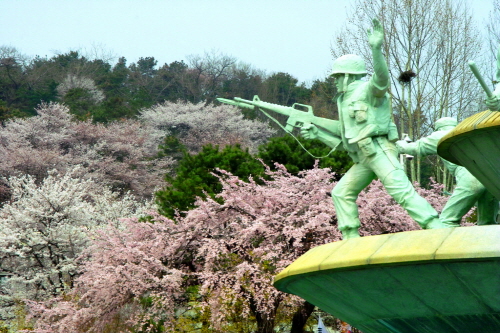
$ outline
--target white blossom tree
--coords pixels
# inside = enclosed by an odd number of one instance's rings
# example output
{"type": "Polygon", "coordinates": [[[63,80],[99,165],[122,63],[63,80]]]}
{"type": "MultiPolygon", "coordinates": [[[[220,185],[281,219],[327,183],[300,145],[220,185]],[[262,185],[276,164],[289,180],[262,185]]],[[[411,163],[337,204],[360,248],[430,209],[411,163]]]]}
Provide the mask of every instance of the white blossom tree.
{"type": "Polygon", "coordinates": [[[244,119],[242,113],[236,108],[232,106],[226,105],[215,106],[202,103],[195,104],[187,103],[178,103],[166,102],[141,111],[139,119],[149,126],[174,134],[180,138],[180,142],[186,146],[189,151],[195,153],[200,151],[201,147],[209,143],[221,146],[239,144],[244,148],[249,148],[249,151],[255,153],[259,145],[266,142],[266,140],[276,132],[268,124],[255,120],[244,119]]]}
{"type": "MultiPolygon", "coordinates": [[[[6,202],[0,210],[0,272],[9,276],[4,288],[2,298],[3,304],[2,309],[9,311],[13,301],[23,299],[42,300],[59,295],[71,289],[77,270],[76,259],[89,244],[96,230],[108,225],[111,220],[120,229],[119,219],[123,217],[139,216],[147,206],[128,194],[120,196],[90,179],[83,180],[78,177],[81,167],[76,167],[62,174],[53,169],[39,185],[33,176],[27,175],[17,177],[13,176],[5,180],[11,191],[11,202],[6,202]]],[[[2,317],[9,315],[3,312],[2,317]]]]}
{"type": "Polygon", "coordinates": [[[58,85],[57,90],[59,97],[63,99],[70,90],[75,89],[81,89],[87,92],[89,98],[93,103],[97,104],[101,102],[105,99],[105,95],[95,84],[94,80],[87,77],[80,76],[68,74],[61,84],[58,85]]]}

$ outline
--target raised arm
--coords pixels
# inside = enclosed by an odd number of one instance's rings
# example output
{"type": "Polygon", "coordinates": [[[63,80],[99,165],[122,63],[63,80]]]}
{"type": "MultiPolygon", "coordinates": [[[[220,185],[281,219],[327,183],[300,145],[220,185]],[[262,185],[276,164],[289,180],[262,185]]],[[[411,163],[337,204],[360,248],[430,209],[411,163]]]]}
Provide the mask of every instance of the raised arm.
{"type": "Polygon", "coordinates": [[[374,67],[374,74],[372,78],[373,82],[380,91],[381,95],[385,94],[388,88],[390,83],[389,78],[389,74],[387,64],[382,52],[382,45],[384,38],[384,33],[383,28],[381,24],[377,18],[373,18],[373,30],[369,29],[367,30],[368,36],[368,41],[371,47],[374,67]]]}

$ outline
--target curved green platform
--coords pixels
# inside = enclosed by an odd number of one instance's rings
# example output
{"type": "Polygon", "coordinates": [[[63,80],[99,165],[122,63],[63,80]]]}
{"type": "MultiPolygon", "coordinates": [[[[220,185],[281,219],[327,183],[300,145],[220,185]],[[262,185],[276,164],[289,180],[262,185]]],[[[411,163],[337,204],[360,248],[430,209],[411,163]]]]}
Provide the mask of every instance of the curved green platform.
{"type": "Polygon", "coordinates": [[[466,167],[496,198],[500,200],[500,112],[487,110],[483,112],[476,114],[464,120],[453,130],[440,140],[437,151],[440,156],[454,163],[466,167]]]}
{"type": "Polygon", "coordinates": [[[500,225],[488,226],[424,230],[365,237],[326,244],[310,250],[275,277],[274,285],[279,290],[299,296],[366,333],[372,332],[425,333],[448,332],[469,332],[500,333],[500,225]]]}

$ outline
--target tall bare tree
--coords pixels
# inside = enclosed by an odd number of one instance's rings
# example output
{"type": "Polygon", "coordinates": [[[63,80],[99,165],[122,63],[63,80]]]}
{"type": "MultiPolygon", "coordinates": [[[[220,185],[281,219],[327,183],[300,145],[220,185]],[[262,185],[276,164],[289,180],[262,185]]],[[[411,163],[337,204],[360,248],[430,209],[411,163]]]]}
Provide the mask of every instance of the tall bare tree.
{"type": "Polygon", "coordinates": [[[230,76],[232,69],[237,62],[236,58],[228,55],[222,54],[214,50],[210,52],[205,52],[204,56],[196,55],[192,55],[188,56],[188,62],[192,68],[193,77],[196,89],[200,99],[211,102],[215,99],[217,91],[223,80],[230,76]]]}
{"type": "MultiPolygon", "coordinates": [[[[456,117],[460,120],[469,115],[480,111],[479,99],[482,95],[480,87],[467,66],[468,60],[475,60],[481,52],[481,36],[466,2],[461,0],[356,0],[345,25],[335,36],[331,49],[332,54],[335,58],[344,54],[354,53],[363,56],[366,60],[369,72],[372,66],[369,46],[366,40],[366,30],[373,17],[378,17],[384,26],[385,32],[384,52],[387,59],[392,82],[391,91],[393,112],[400,134],[407,133],[413,140],[429,134],[435,121],[441,117],[448,116],[456,117]]],[[[421,174],[420,159],[415,159],[410,166],[410,176],[413,181],[420,181],[421,174]]],[[[445,169],[441,167],[442,172],[437,172],[439,180],[446,183],[445,169]]]]}
{"type": "Polygon", "coordinates": [[[493,0],[493,8],[490,13],[488,22],[486,26],[488,34],[488,41],[489,41],[488,45],[490,53],[495,56],[497,48],[500,43],[500,26],[498,23],[500,19],[500,0],[493,0]]]}
{"type": "Polygon", "coordinates": [[[497,52],[500,46],[500,0],[492,0],[492,9],[489,14],[488,20],[486,24],[487,36],[487,44],[488,52],[485,53],[486,63],[485,69],[484,73],[486,78],[490,80],[494,84],[498,84],[498,78],[497,69],[493,67],[496,62],[497,52]]]}

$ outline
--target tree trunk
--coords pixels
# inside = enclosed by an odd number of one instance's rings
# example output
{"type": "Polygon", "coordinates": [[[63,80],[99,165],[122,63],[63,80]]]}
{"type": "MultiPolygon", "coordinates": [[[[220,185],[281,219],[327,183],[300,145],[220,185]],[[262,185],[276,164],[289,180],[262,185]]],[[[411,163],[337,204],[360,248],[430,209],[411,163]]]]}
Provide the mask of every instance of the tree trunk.
{"type": "Polygon", "coordinates": [[[249,306],[251,311],[255,317],[257,324],[257,328],[256,333],[274,333],[275,317],[276,312],[279,305],[282,300],[278,297],[274,303],[274,309],[272,313],[267,315],[257,311],[256,303],[254,299],[249,300],[249,306]]]}
{"type": "Polygon", "coordinates": [[[304,327],[308,319],[312,313],[314,309],[315,306],[310,303],[306,301],[295,313],[293,316],[292,321],[292,326],[290,332],[291,333],[303,333],[304,331],[304,327]]]}

